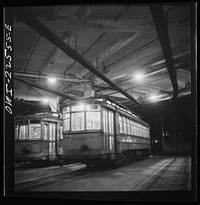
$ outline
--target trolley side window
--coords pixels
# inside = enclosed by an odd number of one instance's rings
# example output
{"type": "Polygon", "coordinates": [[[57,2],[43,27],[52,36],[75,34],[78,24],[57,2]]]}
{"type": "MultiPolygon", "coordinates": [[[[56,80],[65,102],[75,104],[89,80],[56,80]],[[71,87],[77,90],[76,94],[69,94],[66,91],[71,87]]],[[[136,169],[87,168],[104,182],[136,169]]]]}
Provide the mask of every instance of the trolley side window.
{"type": "Polygon", "coordinates": [[[132,120],[130,121],[131,123],[131,135],[134,135],[134,125],[132,120]]]}
{"type": "Polygon", "coordinates": [[[70,107],[65,107],[63,110],[63,131],[71,130],[70,129],[70,107]]]}
{"type": "Polygon", "coordinates": [[[48,124],[46,123],[44,123],[44,137],[43,135],[44,140],[47,140],[48,138],[48,124]]]}
{"type": "Polygon", "coordinates": [[[17,127],[19,127],[17,123],[15,126],[15,139],[18,139],[18,134],[19,128],[17,127]]]}
{"type": "Polygon", "coordinates": [[[127,129],[129,136],[131,133],[131,129],[130,131],[131,127],[130,128],[131,124],[130,126],[130,121],[127,117],[126,121],[127,123],[127,129]]]}
{"type": "Polygon", "coordinates": [[[123,132],[125,134],[127,134],[127,126],[126,119],[127,118],[123,117],[123,129],[124,127],[123,132]]]}
{"type": "Polygon", "coordinates": [[[19,128],[19,138],[20,140],[24,139],[28,139],[28,125],[20,125],[19,128]]]}
{"type": "Polygon", "coordinates": [[[70,114],[68,113],[64,114],[63,115],[63,131],[66,131],[70,129],[70,114]]]}
{"type": "Polygon", "coordinates": [[[122,116],[119,115],[119,132],[122,133],[123,133],[123,121],[122,116]]]}
{"type": "Polygon", "coordinates": [[[108,110],[108,114],[109,126],[109,133],[114,133],[113,120],[113,112],[109,111],[108,110]]]}
{"type": "Polygon", "coordinates": [[[136,121],[134,126],[135,132],[135,136],[138,136],[138,130],[137,123],[136,121]]]}
{"type": "Polygon", "coordinates": [[[55,137],[56,129],[55,123],[49,123],[49,141],[55,141],[55,137]]]}
{"type": "Polygon", "coordinates": [[[103,131],[107,133],[108,131],[108,124],[107,121],[108,123],[107,114],[107,110],[103,110],[103,131]]]}
{"type": "Polygon", "coordinates": [[[150,138],[149,133],[150,135],[149,131],[150,132],[148,127],[145,126],[144,129],[145,127],[145,136],[146,138],[150,138]]]}

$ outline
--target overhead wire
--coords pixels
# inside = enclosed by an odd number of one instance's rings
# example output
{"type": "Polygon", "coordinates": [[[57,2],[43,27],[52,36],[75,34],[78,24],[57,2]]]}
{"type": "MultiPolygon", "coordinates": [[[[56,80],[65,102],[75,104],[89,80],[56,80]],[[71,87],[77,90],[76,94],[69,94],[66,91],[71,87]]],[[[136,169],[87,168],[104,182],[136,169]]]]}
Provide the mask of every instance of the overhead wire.
{"type": "MultiPolygon", "coordinates": [[[[168,75],[167,73],[166,75],[158,79],[148,82],[135,86],[125,89],[124,88],[125,91],[135,88],[145,85],[151,83],[161,80],[169,76],[168,75]]],[[[107,96],[118,93],[118,91],[117,91],[110,93],[105,96],[107,96]]]]}
{"type": "Polygon", "coordinates": [[[39,35],[34,46],[28,59],[24,68],[25,73],[27,69],[27,67],[34,52],[36,47],[37,46],[39,41],[41,37],[41,34],[39,34],[39,35]]]}
{"type": "MultiPolygon", "coordinates": [[[[32,87],[30,88],[35,91],[39,96],[44,97],[43,95],[42,95],[36,90],[32,87]]],[[[49,105],[51,105],[59,114],[59,110],[55,107],[54,108],[53,104],[48,101],[49,105]]]]}
{"type": "MultiPolygon", "coordinates": [[[[41,37],[41,34],[39,34],[35,44],[28,59],[24,68],[25,73],[27,69],[27,67],[28,65],[35,50],[38,44],[41,37]]],[[[48,18],[48,20],[49,20],[53,12],[54,8],[53,8],[48,18]]]]}
{"type": "MultiPolygon", "coordinates": [[[[130,6],[128,6],[126,7],[120,11],[120,13],[115,17],[114,22],[117,22],[120,17],[128,10],[130,6]]],[[[98,89],[102,96],[103,96],[103,93],[101,89],[97,84],[95,80],[94,84],[98,89]]],[[[83,67],[83,69],[84,69],[86,73],[91,73],[87,71],[86,68],[83,67]]],[[[92,61],[93,63],[94,59],[98,58],[97,57],[93,59],[92,61]]],[[[103,52],[99,52],[101,53],[96,56],[98,56],[103,52]]],[[[116,39],[118,39],[122,36],[120,36],[116,39]]],[[[117,40],[115,39],[112,43],[113,43],[113,42],[117,40]]],[[[103,34],[104,35],[106,32],[103,33],[103,34]]],[[[111,44],[111,43],[109,44],[110,46],[111,44]]],[[[106,50],[108,50],[107,48],[106,50]]]]}
{"type": "Polygon", "coordinates": [[[131,55],[131,54],[135,53],[140,50],[149,45],[159,39],[158,38],[158,37],[155,38],[149,42],[142,46],[134,50],[120,58],[114,61],[105,67],[107,68],[111,67],[113,65],[117,62],[119,62],[119,61],[124,59],[131,55]]]}
{"type": "MultiPolygon", "coordinates": [[[[105,32],[104,32],[99,36],[98,37],[81,55],[82,57],[97,41],[99,40],[107,33],[105,32]]],[[[127,11],[130,6],[125,7],[115,18],[114,21],[115,22],[127,11]]],[[[77,61],[74,61],[64,72],[64,74],[74,65],[77,61]]],[[[85,68],[83,69],[87,72],[88,72],[85,68]]]]}
{"type": "MultiPolygon", "coordinates": [[[[100,35],[99,35],[97,39],[80,55],[82,56],[86,53],[87,53],[88,50],[100,39],[104,36],[106,32],[104,32],[100,35]]],[[[74,65],[77,61],[74,61],[64,72],[64,74],[74,65]]]]}

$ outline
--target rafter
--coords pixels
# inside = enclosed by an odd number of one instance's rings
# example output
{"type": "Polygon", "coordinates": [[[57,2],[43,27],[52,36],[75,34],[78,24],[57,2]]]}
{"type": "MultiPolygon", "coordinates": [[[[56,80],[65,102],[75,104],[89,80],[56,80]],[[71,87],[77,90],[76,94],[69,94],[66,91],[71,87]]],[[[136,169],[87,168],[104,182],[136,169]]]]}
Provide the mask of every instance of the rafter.
{"type": "Polygon", "coordinates": [[[85,59],[77,52],[70,47],[59,38],[46,27],[36,19],[29,14],[25,9],[21,8],[18,8],[14,10],[14,14],[19,18],[21,19],[32,28],[42,35],[43,36],[48,40],[65,52],[68,55],[79,62],[80,64],[92,72],[97,76],[114,88],[116,90],[133,102],[133,103],[137,105],[141,105],[138,101],[125,91],[114,83],[99,72],[98,72],[94,66],[85,59]]]}
{"type": "MultiPolygon", "coordinates": [[[[151,24],[147,23],[143,20],[137,20],[133,19],[129,20],[125,19],[126,20],[120,20],[116,22],[113,22],[109,19],[102,19],[96,20],[88,19],[87,22],[73,21],[71,20],[73,19],[65,18],[61,18],[49,21],[40,18],[40,22],[46,26],[51,30],[64,31],[72,31],[76,32],[85,31],[89,31],[110,32],[126,32],[147,33],[155,33],[156,31],[155,27],[151,24]]],[[[169,32],[172,33],[184,33],[188,32],[188,26],[177,24],[179,23],[170,23],[169,26],[169,32]]],[[[15,29],[24,30],[29,30],[31,29],[27,25],[22,22],[16,22],[14,25],[15,29]]]]}

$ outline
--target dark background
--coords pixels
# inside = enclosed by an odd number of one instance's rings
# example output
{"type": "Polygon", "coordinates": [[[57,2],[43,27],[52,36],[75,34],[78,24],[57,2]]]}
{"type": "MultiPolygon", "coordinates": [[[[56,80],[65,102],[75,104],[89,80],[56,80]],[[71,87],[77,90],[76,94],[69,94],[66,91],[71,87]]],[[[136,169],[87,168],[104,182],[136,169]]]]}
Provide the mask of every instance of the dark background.
{"type": "Polygon", "coordinates": [[[150,132],[151,136],[152,154],[157,154],[162,153],[162,132],[165,139],[176,142],[184,143],[185,142],[192,142],[195,137],[194,126],[195,124],[194,119],[195,113],[193,112],[191,95],[178,98],[174,101],[167,101],[157,102],[146,105],[141,109],[137,111],[140,115],[142,115],[144,120],[150,124],[151,130],[150,132]],[[157,140],[157,142],[154,141],[157,140]]]}

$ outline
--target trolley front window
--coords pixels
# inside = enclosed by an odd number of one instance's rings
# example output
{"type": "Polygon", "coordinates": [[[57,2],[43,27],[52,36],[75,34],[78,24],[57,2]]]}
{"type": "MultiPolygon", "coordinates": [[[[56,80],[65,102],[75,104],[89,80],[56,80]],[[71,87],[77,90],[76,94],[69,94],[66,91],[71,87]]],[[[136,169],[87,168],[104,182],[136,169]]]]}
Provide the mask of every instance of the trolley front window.
{"type": "Polygon", "coordinates": [[[41,135],[41,125],[39,123],[35,124],[37,123],[33,124],[30,124],[29,137],[31,139],[39,139],[41,135]]]}
{"type": "Polygon", "coordinates": [[[92,130],[102,129],[101,128],[101,122],[100,105],[96,104],[82,104],[80,103],[68,109],[64,108],[63,111],[63,131],[71,130],[72,131],[92,130]],[[71,113],[70,111],[71,109],[71,113]]]}
{"type": "Polygon", "coordinates": [[[86,129],[100,129],[100,112],[86,112],[86,129]]]}
{"type": "Polygon", "coordinates": [[[70,115],[68,112],[67,114],[63,114],[63,130],[65,131],[70,129],[70,115]]]}
{"type": "Polygon", "coordinates": [[[72,113],[71,118],[72,116],[72,126],[71,124],[72,131],[84,130],[85,129],[84,126],[84,112],[78,112],[76,113],[72,113]]]}

